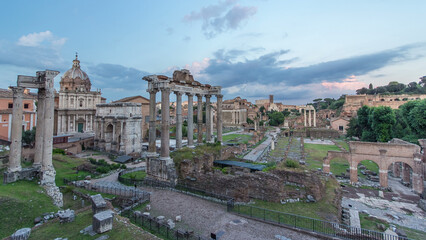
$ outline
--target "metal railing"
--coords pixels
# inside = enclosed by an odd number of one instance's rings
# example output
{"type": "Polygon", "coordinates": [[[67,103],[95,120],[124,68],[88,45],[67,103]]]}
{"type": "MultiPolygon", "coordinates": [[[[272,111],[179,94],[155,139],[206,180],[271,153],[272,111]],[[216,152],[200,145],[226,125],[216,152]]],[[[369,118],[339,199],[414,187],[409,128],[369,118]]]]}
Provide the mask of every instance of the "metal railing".
{"type": "Polygon", "coordinates": [[[343,224],[330,222],[297,215],[270,210],[253,206],[247,205],[235,204],[229,200],[227,208],[229,212],[233,212],[243,216],[247,216],[256,219],[271,223],[310,231],[324,235],[338,237],[344,239],[365,240],[363,239],[380,240],[408,240],[408,238],[392,235],[361,228],[351,227],[343,224]]]}
{"type": "Polygon", "coordinates": [[[172,228],[167,224],[162,223],[151,217],[146,215],[140,214],[135,214],[133,210],[130,209],[125,211],[121,212],[121,216],[129,218],[131,222],[152,233],[155,235],[160,237],[164,239],[189,240],[205,240],[209,239],[196,234],[192,231],[185,230],[181,229],[176,229],[172,228]]]}

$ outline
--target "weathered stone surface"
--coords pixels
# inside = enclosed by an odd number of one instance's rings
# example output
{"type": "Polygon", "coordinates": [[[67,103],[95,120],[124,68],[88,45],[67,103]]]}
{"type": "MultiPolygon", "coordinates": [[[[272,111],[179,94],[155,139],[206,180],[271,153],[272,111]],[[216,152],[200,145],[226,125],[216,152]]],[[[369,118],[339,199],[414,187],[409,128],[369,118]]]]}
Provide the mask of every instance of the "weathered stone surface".
{"type": "Polygon", "coordinates": [[[418,204],[420,208],[424,210],[425,212],[426,210],[426,199],[420,199],[419,204],[418,204]]]}
{"type": "Polygon", "coordinates": [[[175,222],[174,224],[173,220],[169,219],[167,220],[167,224],[170,229],[174,229],[175,227],[175,222]]]}
{"type": "MultiPolygon", "coordinates": [[[[53,183],[47,183],[43,185],[43,187],[46,191],[47,195],[51,197],[55,206],[62,207],[63,205],[63,195],[60,191],[58,187],[55,184],[53,179],[53,183]]],[[[45,174],[47,172],[46,170],[45,174]]]]}
{"type": "Polygon", "coordinates": [[[100,212],[105,211],[107,206],[106,203],[106,202],[101,195],[102,194],[99,194],[91,196],[92,208],[93,215],[94,214],[96,214],[100,212]]]}
{"type": "Polygon", "coordinates": [[[43,221],[44,220],[40,217],[36,217],[34,220],[34,224],[37,224],[43,221]]]}
{"type": "Polygon", "coordinates": [[[58,215],[60,222],[60,223],[64,223],[73,222],[75,218],[75,215],[74,210],[67,209],[67,210],[62,211],[58,211],[58,215]]]}
{"type": "Polygon", "coordinates": [[[92,223],[93,231],[95,231],[97,233],[103,233],[108,231],[112,229],[113,225],[113,216],[110,211],[104,211],[102,212],[96,213],[93,217],[92,223]]]}
{"type": "Polygon", "coordinates": [[[25,240],[29,238],[31,232],[31,228],[23,228],[18,230],[9,238],[12,240],[25,240]]]}
{"type": "Polygon", "coordinates": [[[179,215],[180,216],[176,216],[175,221],[177,222],[181,222],[182,220],[181,216],[179,215]]]}

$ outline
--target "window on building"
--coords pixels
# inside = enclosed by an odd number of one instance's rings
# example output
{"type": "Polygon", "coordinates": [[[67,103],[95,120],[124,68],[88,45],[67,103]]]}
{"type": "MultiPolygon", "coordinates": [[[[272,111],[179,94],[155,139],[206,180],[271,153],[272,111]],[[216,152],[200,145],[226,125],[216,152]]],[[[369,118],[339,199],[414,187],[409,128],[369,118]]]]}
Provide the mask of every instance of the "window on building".
{"type": "Polygon", "coordinates": [[[24,104],[24,109],[28,109],[29,108],[29,104],[24,104]]]}
{"type": "Polygon", "coordinates": [[[150,116],[145,116],[145,121],[146,123],[149,122],[150,118],[150,116]]]}
{"type": "Polygon", "coordinates": [[[343,131],[344,130],[344,126],[339,126],[339,131],[343,131]]]}
{"type": "Polygon", "coordinates": [[[80,107],[83,107],[83,102],[84,101],[80,100],[80,107]]]}
{"type": "Polygon", "coordinates": [[[10,108],[8,109],[13,108],[13,103],[8,103],[8,108],[10,108]]]}

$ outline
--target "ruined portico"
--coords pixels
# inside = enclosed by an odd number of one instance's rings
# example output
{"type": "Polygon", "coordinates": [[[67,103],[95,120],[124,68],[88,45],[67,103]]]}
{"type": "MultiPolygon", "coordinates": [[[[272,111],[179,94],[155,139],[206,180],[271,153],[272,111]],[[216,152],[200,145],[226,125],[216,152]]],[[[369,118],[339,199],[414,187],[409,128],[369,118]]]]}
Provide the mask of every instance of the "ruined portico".
{"type": "Polygon", "coordinates": [[[316,112],[315,108],[311,105],[306,105],[304,106],[299,106],[299,113],[303,113],[302,112],[303,109],[304,119],[304,126],[307,127],[316,127],[316,112]]]}
{"type": "Polygon", "coordinates": [[[203,105],[203,96],[206,100],[206,142],[213,142],[212,135],[213,137],[212,128],[213,122],[210,113],[211,108],[210,103],[211,96],[217,96],[217,140],[222,142],[222,112],[221,108],[222,98],[220,86],[211,86],[207,84],[202,84],[194,80],[193,77],[187,69],[173,72],[173,78],[161,75],[149,75],[142,78],[149,83],[147,91],[150,93],[150,107],[149,146],[147,155],[148,159],[147,164],[147,173],[149,177],[159,180],[166,181],[174,180],[172,174],[177,175],[174,171],[174,164],[170,156],[169,144],[170,140],[169,132],[170,126],[170,93],[176,94],[176,132],[176,148],[182,148],[182,95],[188,95],[188,147],[194,147],[193,134],[194,125],[193,122],[193,97],[197,95],[197,132],[198,134],[197,143],[202,145],[203,139],[203,117],[202,113],[203,105]],[[161,147],[159,157],[156,151],[156,133],[155,116],[156,96],[156,92],[161,92],[161,147]]]}
{"type": "Polygon", "coordinates": [[[22,179],[27,179],[32,178],[38,175],[40,178],[40,182],[44,187],[48,195],[52,197],[56,205],[62,206],[62,195],[55,183],[55,177],[56,173],[52,163],[53,136],[54,120],[54,78],[60,73],[57,71],[46,70],[37,72],[35,77],[18,75],[17,86],[12,88],[13,94],[12,132],[11,139],[11,145],[9,159],[9,165],[6,172],[4,172],[4,183],[10,183],[22,179]],[[21,168],[22,144],[22,116],[23,112],[22,101],[23,93],[25,88],[33,88],[38,89],[38,101],[37,110],[38,116],[37,123],[35,151],[35,158],[32,168],[21,168]]]}
{"type": "MultiPolygon", "coordinates": [[[[393,140],[387,143],[359,142],[349,142],[349,152],[329,151],[323,162],[323,171],[329,174],[331,160],[338,157],[344,158],[349,162],[350,170],[350,180],[352,184],[358,182],[358,164],[364,160],[370,160],[376,163],[379,168],[379,179],[381,187],[388,187],[388,169],[399,162],[408,169],[406,166],[410,166],[413,172],[412,177],[412,186],[414,191],[418,193],[423,193],[423,169],[422,156],[419,146],[400,140],[393,139],[393,140]]],[[[405,177],[410,178],[409,173],[405,172],[405,177]]]]}

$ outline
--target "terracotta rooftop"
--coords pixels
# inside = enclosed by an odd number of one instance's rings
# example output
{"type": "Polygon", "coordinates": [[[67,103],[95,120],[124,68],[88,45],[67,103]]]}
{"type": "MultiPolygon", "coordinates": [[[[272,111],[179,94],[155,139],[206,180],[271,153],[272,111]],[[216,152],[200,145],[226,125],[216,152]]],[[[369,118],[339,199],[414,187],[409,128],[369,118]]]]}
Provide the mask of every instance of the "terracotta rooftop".
{"type": "MultiPolygon", "coordinates": [[[[11,99],[13,98],[13,94],[12,90],[6,89],[0,89],[0,98],[11,98],[11,99]]],[[[31,92],[29,93],[24,93],[23,95],[23,99],[35,99],[37,98],[37,94],[35,93],[31,93],[31,92]]]]}

